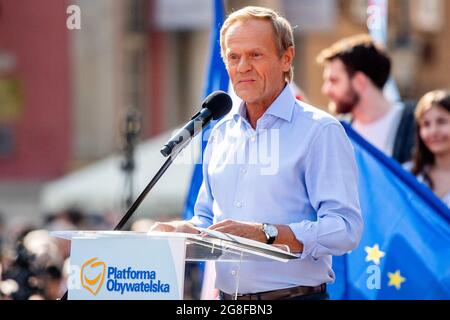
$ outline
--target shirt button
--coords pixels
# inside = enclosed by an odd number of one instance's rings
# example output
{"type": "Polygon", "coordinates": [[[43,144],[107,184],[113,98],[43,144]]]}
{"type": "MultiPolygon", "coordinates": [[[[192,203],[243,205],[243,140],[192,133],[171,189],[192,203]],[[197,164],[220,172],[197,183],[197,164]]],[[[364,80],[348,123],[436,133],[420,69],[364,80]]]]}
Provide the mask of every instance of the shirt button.
{"type": "Polygon", "coordinates": [[[253,142],[257,141],[256,140],[256,136],[254,135],[252,136],[251,136],[250,140],[253,142]]]}
{"type": "Polygon", "coordinates": [[[246,174],[247,173],[247,169],[243,168],[242,167],[241,172],[242,174],[246,174]]]}
{"type": "Polygon", "coordinates": [[[232,276],[235,276],[236,275],[236,271],[234,270],[233,270],[230,272],[232,276]]]}
{"type": "Polygon", "coordinates": [[[242,206],[242,202],[238,201],[235,203],[235,205],[236,207],[241,208],[242,206]]]}

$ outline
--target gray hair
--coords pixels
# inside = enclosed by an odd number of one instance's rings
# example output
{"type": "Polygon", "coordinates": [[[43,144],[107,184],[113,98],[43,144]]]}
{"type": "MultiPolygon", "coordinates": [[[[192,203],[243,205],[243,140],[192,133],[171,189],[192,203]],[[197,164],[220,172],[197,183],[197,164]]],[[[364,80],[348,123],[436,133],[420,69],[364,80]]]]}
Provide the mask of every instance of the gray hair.
{"type": "MultiPolygon", "coordinates": [[[[248,6],[234,12],[228,16],[223,25],[220,32],[220,37],[221,55],[225,62],[225,36],[227,31],[234,23],[254,19],[259,19],[271,22],[273,28],[275,44],[280,58],[286,51],[290,47],[295,47],[292,27],[286,19],[271,9],[262,7],[248,6]]],[[[285,72],[285,80],[289,82],[293,81],[293,67],[292,64],[289,71],[285,72]]]]}

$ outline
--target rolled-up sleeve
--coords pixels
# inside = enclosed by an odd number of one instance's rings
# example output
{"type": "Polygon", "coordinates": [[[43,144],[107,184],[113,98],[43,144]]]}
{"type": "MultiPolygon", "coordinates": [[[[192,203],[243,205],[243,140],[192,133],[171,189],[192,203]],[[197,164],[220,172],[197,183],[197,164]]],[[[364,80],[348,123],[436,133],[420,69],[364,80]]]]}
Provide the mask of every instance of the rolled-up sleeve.
{"type": "Polygon", "coordinates": [[[212,199],[208,184],[204,181],[208,179],[204,179],[200,188],[198,196],[195,206],[194,210],[195,214],[190,221],[195,225],[199,227],[206,228],[213,224],[212,203],[212,199]]]}
{"type": "Polygon", "coordinates": [[[213,197],[210,186],[209,181],[208,172],[208,168],[209,158],[211,153],[210,149],[212,148],[211,144],[208,141],[204,154],[202,168],[203,179],[194,208],[194,215],[189,221],[198,227],[206,228],[213,224],[213,212],[212,208],[213,204],[213,197]]]}
{"type": "Polygon", "coordinates": [[[303,259],[310,256],[316,259],[325,255],[342,255],[355,248],[359,243],[363,229],[363,221],[359,203],[357,175],[357,170],[353,148],[342,126],[338,123],[326,123],[311,142],[305,161],[304,179],[310,202],[317,214],[317,221],[305,220],[289,225],[296,237],[303,245],[303,252],[299,258],[303,259]]]}

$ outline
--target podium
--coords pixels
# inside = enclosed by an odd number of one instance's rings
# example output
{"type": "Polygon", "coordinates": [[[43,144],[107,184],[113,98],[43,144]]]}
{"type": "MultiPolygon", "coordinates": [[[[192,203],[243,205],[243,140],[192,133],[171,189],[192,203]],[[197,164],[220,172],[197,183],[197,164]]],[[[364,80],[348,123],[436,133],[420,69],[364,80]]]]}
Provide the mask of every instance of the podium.
{"type": "MultiPolygon", "coordinates": [[[[75,300],[183,300],[185,263],[197,261],[214,261],[218,263],[239,262],[239,266],[247,261],[278,261],[282,263],[299,257],[280,248],[255,241],[201,228],[202,234],[151,232],[147,233],[124,231],[54,231],[51,235],[71,241],[70,266],[68,280],[68,299],[75,300]]],[[[239,273],[235,285],[237,294],[239,286],[239,273]]]]}

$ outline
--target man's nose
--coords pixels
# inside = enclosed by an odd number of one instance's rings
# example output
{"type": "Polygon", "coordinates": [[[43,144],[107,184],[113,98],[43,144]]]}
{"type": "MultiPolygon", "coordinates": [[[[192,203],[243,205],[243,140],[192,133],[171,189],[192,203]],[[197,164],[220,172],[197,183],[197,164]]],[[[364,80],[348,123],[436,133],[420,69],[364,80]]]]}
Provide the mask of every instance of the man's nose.
{"type": "Polygon", "coordinates": [[[242,57],[239,62],[238,65],[238,72],[243,73],[248,72],[252,67],[250,63],[246,57],[242,57]]]}
{"type": "Polygon", "coordinates": [[[331,88],[328,82],[326,81],[325,81],[322,86],[321,89],[322,94],[326,96],[329,96],[331,89],[331,88]]]}

